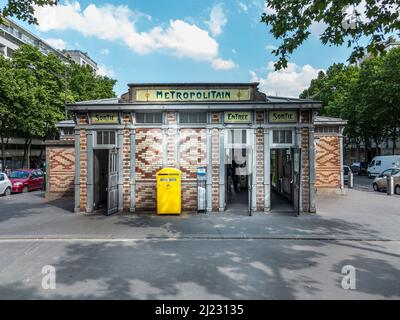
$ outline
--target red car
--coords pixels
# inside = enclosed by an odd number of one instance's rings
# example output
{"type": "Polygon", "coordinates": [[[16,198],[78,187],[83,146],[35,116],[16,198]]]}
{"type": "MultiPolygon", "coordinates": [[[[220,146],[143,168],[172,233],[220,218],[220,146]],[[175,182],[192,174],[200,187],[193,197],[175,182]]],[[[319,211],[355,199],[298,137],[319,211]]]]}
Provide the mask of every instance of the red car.
{"type": "Polygon", "coordinates": [[[23,192],[24,193],[33,190],[44,189],[44,178],[42,170],[30,169],[20,169],[15,171],[14,171],[9,175],[9,179],[12,184],[12,192],[15,193],[23,192]]]}

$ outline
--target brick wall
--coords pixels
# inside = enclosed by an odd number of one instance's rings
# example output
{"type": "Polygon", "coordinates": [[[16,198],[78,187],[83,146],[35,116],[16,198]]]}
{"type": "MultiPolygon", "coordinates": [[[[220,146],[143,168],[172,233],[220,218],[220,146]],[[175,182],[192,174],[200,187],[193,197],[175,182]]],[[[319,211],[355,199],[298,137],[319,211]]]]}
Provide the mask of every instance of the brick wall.
{"type": "Polygon", "coordinates": [[[218,211],[219,207],[219,178],[220,156],[220,151],[219,134],[220,134],[218,129],[212,129],[211,134],[212,146],[211,150],[212,150],[212,202],[212,208],[214,211],[218,211]]]}
{"type": "MultiPolygon", "coordinates": [[[[218,211],[219,207],[219,176],[220,152],[219,147],[220,149],[219,136],[219,129],[211,129],[211,150],[212,154],[211,159],[212,165],[211,163],[212,171],[212,192],[211,190],[212,198],[212,210],[218,211]]],[[[211,112],[211,124],[220,124],[220,116],[218,112],[211,112]]]]}
{"type": "Polygon", "coordinates": [[[193,211],[197,209],[197,168],[203,166],[207,166],[207,152],[206,133],[206,129],[187,128],[189,129],[180,129],[179,149],[180,169],[182,172],[182,201],[182,209],[190,211],[193,211]]]}
{"type": "MultiPolygon", "coordinates": [[[[123,208],[128,211],[130,208],[130,177],[131,159],[130,150],[131,152],[130,143],[130,129],[124,129],[123,134],[123,208]]],[[[130,114],[124,114],[123,119],[123,124],[128,125],[131,123],[130,114]]]]}
{"type": "Polygon", "coordinates": [[[146,128],[142,128],[140,129],[136,129],[136,177],[136,197],[135,201],[137,210],[149,210],[154,211],[156,208],[156,174],[162,167],[162,129],[146,128]]]}
{"type": "Polygon", "coordinates": [[[256,134],[256,163],[256,204],[257,210],[262,211],[264,210],[264,153],[264,129],[257,129],[256,134]]]}
{"type": "MultiPolygon", "coordinates": [[[[301,172],[302,198],[302,206],[304,212],[310,212],[310,187],[309,185],[310,181],[309,176],[310,172],[309,159],[309,128],[302,128],[301,131],[301,167],[302,165],[301,172]]],[[[301,114],[301,123],[309,123],[310,115],[309,111],[303,111],[301,114]]]]}
{"type": "Polygon", "coordinates": [[[46,161],[47,165],[46,174],[47,183],[46,194],[46,198],[50,199],[64,197],[72,197],[74,194],[75,162],[75,151],[73,142],[62,146],[60,141],[56,142],[60,145],[47,145],[46,150],[46,161]]]}
{"type": "Polygon", "coordinates": [[[319,141],[316,148],[316,184],[317,188],[340,188],[340,145],[339,136],[334,136],[324,135],[319,137],[319,141]]]}
{"type": "Polygon", "coordinates": [[[82,212],[86,210],[87,202],[87,131],[85,130],[80,130],[80,185],[80,209],[82,212]]]}

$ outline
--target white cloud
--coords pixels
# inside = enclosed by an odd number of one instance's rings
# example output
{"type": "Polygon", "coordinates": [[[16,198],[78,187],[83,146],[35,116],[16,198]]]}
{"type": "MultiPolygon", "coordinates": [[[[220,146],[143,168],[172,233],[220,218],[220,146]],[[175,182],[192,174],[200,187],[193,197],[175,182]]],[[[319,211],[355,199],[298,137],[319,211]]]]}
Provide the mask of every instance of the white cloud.
{"type": "Polygon", "coordinates": [[[222,4],[216,4],[212,9],[210,13],[210,19],[207,23],[211,32],[212,36],[217,36],[221,34],[222,32],[222,28],[226,25],[228,20],[223,10],[222,4]]]}
{"type": "Polygon", "coordinates": [[[247,13],[249,8],[248,7],[245,3],[241,2],[239,2],[239,11],[247,13]]]}
{"type": "Polygon", "coordinates": [[[278,48],[274,45],[268,45],[264,48],[266,48],[266,50],[270,52],[270,51],[275,50],[278,48]]]}
{"type": "Polygon", "coordinates": [[[213,59],[212,64],[213,68],[217,70],[229,70],[235,67],[236,66],[234,62],[231,60],[226,60],[219,58],[218,58],[214,60],[213,59]]]}
{"type": "Polygon", "coordinates": [[[103,49],[99,52],[103,55],[107,55],[106,56],[110,54],[111,53],[109,49],[105,48],[106,49],[103,49]]]}
{"type": "Polygon", "coordinates": [[[291,97],[298,97],[301,92],[308,87],[312,79],[316,78],[319,72],[324,70],[322,69],[317,69],[308,64],[302,66],[292,63],[288,63],[288,67],[285,69],[277,71],[274,70],[274,64],[271,60],[268,64],[268,73],[265,78],[261,77],[254,71],[250,71],[251,81],[258,82],[260,83],[259,89],[268,95],[275,95],[291,97]]]}
{"type": "Polygon", "coordinates": [[[115,71],[111,68],[110,68],[103,64],[101,64],[98,66],[97,75],[102,76],[106,76],[110,78],[115,78],[116,76],[116,75],[115,71]]]}
{"type": "Polygon", "coordinates": [[[60,51],[66,49],[66,42],[63,40],[62,39],[48,38],[49,39],[45,39],[45,43],[46,42],[51,46],[60,51]]]}
{"type": "MultiPolygon", "coordinates": [[[[198,61],[210,62],[213,67],[220,66],[220,63],[212,63],[217,59],[223,60],[219,56],[219,47],[218,43],[207,31],[200,28],[195,24],[188,23],[182,20],[171,20],[167,27],[156,26],[146,32],[136,30],[135,22],[145,15],[131,10],[126,6],[115,6],[108,4],[98,7],[94,4],[89,4],[83,11],[78,1],[68,2],[64,5],[39,7],[36,7],[35,14],[39,24],[38,28],[42,31],[46,32],[52,30],[74,30],[86,36],[96,37],[103,40],[114,41],[120,41],[134,52],[140,54],[148,54],[158,50],[162,50],[181,58],[188,58],[198,61]]],[[[221,28],[225,23],[221,23],[221,28]]]]}

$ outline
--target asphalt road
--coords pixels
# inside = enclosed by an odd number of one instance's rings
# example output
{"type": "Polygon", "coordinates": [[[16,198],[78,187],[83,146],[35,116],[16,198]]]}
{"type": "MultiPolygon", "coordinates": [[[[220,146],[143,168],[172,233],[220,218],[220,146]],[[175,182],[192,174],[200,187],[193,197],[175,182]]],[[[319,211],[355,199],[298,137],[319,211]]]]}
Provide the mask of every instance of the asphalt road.
{"type": "Polygon", "coordinates": [[[354,181],[353,179],[354,184],[354,188],[358,190],[363,191],[374,192],[372,185],[373,183],[373,179],[369,179],[366,175],[354,175],[354,181]]]}
{"type": "Polygon", "coordinates": [[[72,213],[73,201],[65,200],[45,202],[42,191],[0,198],[0,299],[376,299],[400,299],[400,197],[356,189],[343,196],[318,195],[317,200],[318,214],[295,217],[289,214],[265,214],[249,217],[239,212],[231,214],[167,216],[119,215],[108,217],[97,215],[79,215],[72,213]],[[355,267],[355,290],[346,290],[342,288],[343,266],[355,267]],[[55,289],[43,289],[43,266],[55,267],[55,289]]]}
{"type": "Polygon", "coordinates": [[[342,241],[337,242],[290,240],[193,240],[65,241],[46,240],[42,241],[1,241],[0,246],[0,298],[5,299],[211,299],[400,299],[400,247],[398,242],[364,242],[342,241]],[[46,265],[54,266],[56,273],[56,288],[46,290],[42,288],[42,268],[46,265]],[[341,284],[343,279],[342,268],[347,265],[353,266],[355,270],[355,290],[344,290],[341,284]]]}

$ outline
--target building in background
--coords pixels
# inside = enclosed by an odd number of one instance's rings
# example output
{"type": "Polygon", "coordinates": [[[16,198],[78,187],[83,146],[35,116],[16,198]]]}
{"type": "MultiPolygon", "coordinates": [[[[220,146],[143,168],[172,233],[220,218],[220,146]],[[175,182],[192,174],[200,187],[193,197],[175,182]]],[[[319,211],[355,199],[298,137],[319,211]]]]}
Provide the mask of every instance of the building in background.
{"type": "Polygon", "coordinates": [[[23,45],[31,45],[37,47],[42,53],[46,55],[50,53],[54,53],[59,57],[66,60],[66,57],[63,53],[51,46],[42,39],[32,33],[16,23],[10,19],[6,18],[1,18],[4,19],[4,23],[0,25],[0,54],[6,57],[12,57],[13,52],[23,45]]]}
{"type": "Polygon", "coordinates": [[[79,50],[63,50],[63,53],[71,59],[76,63],[82,66],[89,66],[93,71],[93,72],[97,73],[98,69],[98,67],[97,63],[88,56],[88,54],[83,52],[79,50]]]}

